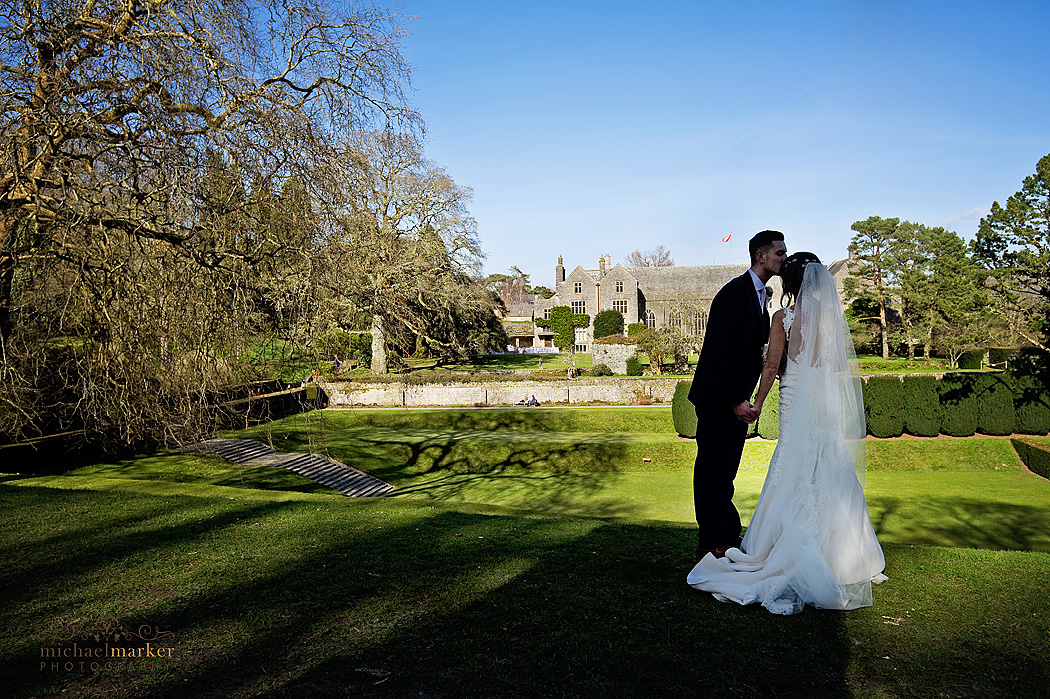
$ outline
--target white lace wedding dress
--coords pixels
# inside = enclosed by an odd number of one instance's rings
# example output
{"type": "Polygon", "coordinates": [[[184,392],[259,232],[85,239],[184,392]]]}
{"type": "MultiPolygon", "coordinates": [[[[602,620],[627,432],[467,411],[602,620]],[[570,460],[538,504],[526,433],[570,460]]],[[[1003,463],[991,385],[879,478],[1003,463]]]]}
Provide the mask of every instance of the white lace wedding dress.
{"type": "Polygon", "coordinates": [[[823,266],[813,262],[806,267],[803,285],[794,309],[787,309],[783,320],[787,337],[787,361],[780,380],[779,436],[758,503],[740,548],[730,549],[724,559],[707,554],[687,576],[690,586],[713,593],[716,598],[741,604],[758,603],[777,615],[799,613],[806,604],[819,608],[847,610],[872,605],[872,582],[883,582],[884,556],[871,525],[862,486],[864,467],[864,411],[852,342],[844,323],[833,279],[823,266]]]}

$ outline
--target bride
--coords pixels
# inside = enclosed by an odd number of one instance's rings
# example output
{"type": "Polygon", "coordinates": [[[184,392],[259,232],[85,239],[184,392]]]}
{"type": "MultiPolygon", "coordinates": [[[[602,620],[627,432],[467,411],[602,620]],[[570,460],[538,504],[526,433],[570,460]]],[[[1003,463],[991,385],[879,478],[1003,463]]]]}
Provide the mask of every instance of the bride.
{"type": "Polygon", "coordinates": [[[730,548],[722,559],[708,553],[688,574],[689,585],[712,593],[718,600],[743,604],[758,603],[777,615],[799,613],[806,604],[819,608],[847,610],[872,605],[872,583],[885,581],[883,553],[872,528],[862,488],[866,433],[862,395],[852,341],[845,323],[833,277],[814,254],[799,252],[785,259],[781,271],[784,293],[794,304],[775,313],[755,406],[759,412],[777,374],[781,375],[779,408],[780,434],[754,515],[739,548],[730,548]]]}

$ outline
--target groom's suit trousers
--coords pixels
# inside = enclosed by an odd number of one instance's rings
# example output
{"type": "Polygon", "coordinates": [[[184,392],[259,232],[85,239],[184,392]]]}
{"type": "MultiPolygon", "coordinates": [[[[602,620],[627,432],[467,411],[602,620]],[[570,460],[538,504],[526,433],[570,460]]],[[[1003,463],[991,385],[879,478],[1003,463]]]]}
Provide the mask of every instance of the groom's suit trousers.
{"type": "Polygon", "coordinates": [[[730,545],[735,546],[741,531],[741,522],[739,514],[733,503],[734,483],[743,449],[748,425],[736,418],[732,411],[726,409],[711,411],[702,408],[697,410],[698,417],[697,432],[697,456],[693,472],[694,506],[698,529],[698,549],[709,550],[730,545]]]}

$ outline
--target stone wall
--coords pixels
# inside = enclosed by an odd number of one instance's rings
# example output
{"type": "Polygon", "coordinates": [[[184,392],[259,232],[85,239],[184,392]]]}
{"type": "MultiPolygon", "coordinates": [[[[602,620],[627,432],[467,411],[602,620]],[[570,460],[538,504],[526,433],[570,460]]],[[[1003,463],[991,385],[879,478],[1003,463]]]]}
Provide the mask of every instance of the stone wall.
{"type": "Polygon", "coordinates": [[[636,344],[602,344],[597,342],[592,345],[592,365],[606,364],[614,374],[627,374],[627,359],[636,352],[636,344]]]}
{"type": "Polygon", "coordinates": [[[523,381],[429,384],[416,385],[389,383],[329,382],[322,384],[331,406],[347,405],[378,406],[444,406],[481,404],[494,405],[513,405],[534,395],[541,404],[575,404],[595,402],[630,404],[645,400],[659,401],[667,404],[671,403],[676,385],[683,377],[598,377],[556,381],[523,381]]]}

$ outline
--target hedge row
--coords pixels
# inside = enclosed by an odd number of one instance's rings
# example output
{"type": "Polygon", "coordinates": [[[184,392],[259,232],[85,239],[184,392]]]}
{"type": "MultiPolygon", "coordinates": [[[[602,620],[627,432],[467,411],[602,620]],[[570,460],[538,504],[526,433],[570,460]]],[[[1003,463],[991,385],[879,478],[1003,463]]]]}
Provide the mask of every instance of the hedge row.
{"type": "MultiPolygon", "coordinates": [[[[1018,377],[996,373],[968,374],[946,374],[941,380],[928,376],[873,376],[864,381],[865,414],[868,432],[875,437],[898,437],[905,433],[916,436],[931,437],[941,434],[952,436],[1029,434],[1044,435],[1050,434],[1050,388],[1031,377],[1018,377]]],[[[672,403],[672,414],[676,430],[682,436],[695,437],[696,419],[693,407],[686,398],[690,382],[683,381],[678,384],[672,403]]],[[[760,420],[749,429],[748,435],[776,439],[779,431],[777,387],[775,383],[760,420]]]]}
{"type": "Polygon", "coordinates": [[[863,385],[868,432],[877,437],[895,437],[905,433],[917,436],[933,436],[944,434],[952,436],[1028,434],[1044,435],[1050,432],[1050,390],[1029,378],[1015,379],[1006,374],[960,374],[947,374],[939,380],[926,376],[907,376],[903,379],[889,376],[869,377],[863,385]]]}
{"type": "Polygon", "coordinates": [[[1011,442],[1020,458],[1031,471],[1045,478],[1050,478],[1050,445],[1030,439],[1018,439],[1014,438],[1011,442]]]}

